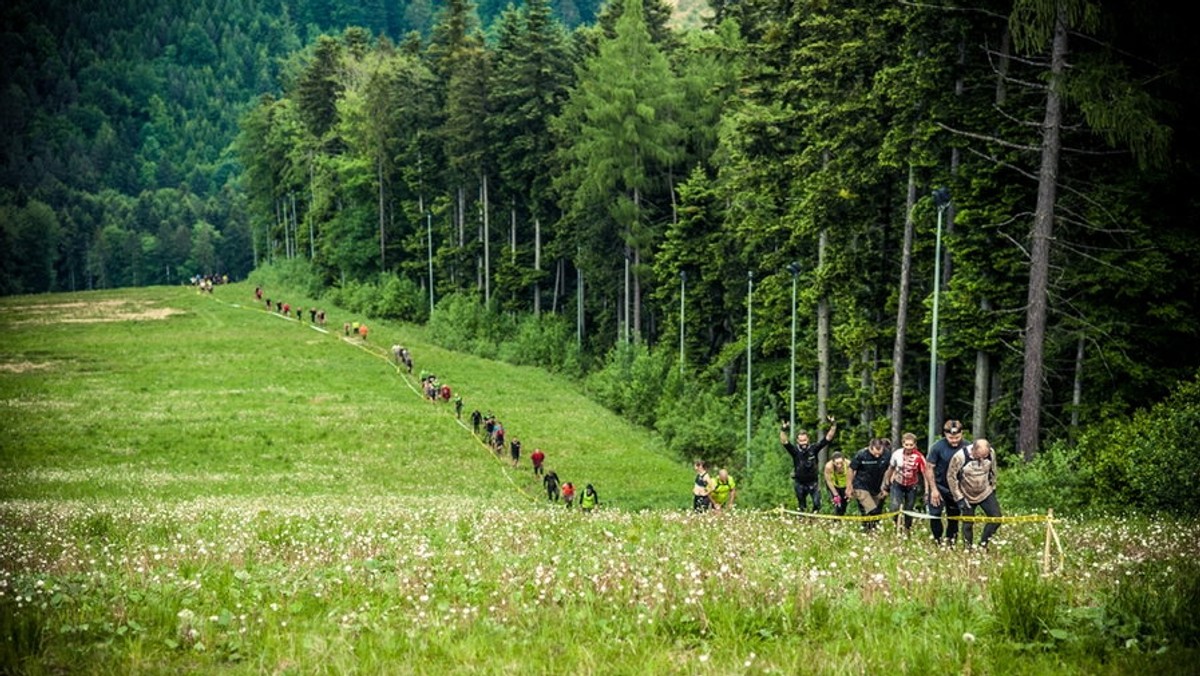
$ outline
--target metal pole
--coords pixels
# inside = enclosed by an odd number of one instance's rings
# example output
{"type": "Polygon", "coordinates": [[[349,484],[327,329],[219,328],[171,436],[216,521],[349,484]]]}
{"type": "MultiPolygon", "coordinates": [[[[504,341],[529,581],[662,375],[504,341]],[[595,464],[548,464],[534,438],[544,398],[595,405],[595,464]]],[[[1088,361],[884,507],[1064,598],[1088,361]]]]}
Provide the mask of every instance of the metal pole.
{"type": "Polygon", "coordinates": [[[432,212],[427,212],[427,234],[428,256],[429,292],[430,316],[432,320],[435,302],[434,293],[434,278],[433,274],[431,220],[432,216],[432,212]]]}
{"type": "Polygon", "coordinates": [[[936,438],[936,394],[938,357],[939,305],[941,274],[941,244],[943,217],[944,212],[949,204],[949,193],[944,187],[933,192],[934,201],[937,207],[937,225],[935,243],[935,267],[932,312],[931,346],[927,440],[927,449],[931,448],[936,438]]]}
{"type": "Polygon", "coordinates": [[[790,392],[789,415],[789,429],[791,434],[795,434],[795,412],[796,408],[795,369],[796,360],[795,356],[797,324],[797,286],[800,267],[797,262],[793,262],[788,265],[787,269],[791,272],[793,280],[792,293],[791,353],[790,366],[790,392]]]}
{"type": "Polygon", "coordinates": [[[748,272],[747,321],[747,364],[746,387],[746,468],[749,469],[751,460],[752,399],[751,395],[752,389],[752,312],[753,280],[754,274],[752,270],[748,272]]]}
{"type": "Polygon", "coordinates": [[[681,270],[680,274],[681,282],[680,307],[680,325],[679,332],[680,336],[679,355],[679,365],[681,376],[684,372],[685,358],[685,305],[686,279],[687,275],[686,270],[681,270]]]}

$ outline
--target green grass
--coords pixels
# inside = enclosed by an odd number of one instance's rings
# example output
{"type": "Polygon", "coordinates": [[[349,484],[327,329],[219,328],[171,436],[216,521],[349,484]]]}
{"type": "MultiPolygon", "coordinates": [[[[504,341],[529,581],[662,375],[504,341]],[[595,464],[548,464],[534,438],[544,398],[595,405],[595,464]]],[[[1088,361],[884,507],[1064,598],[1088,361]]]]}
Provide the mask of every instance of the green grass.
{"type": "MultiPolygon", "coordinates": [[[[1005,525],[988,552],[935,549],[923,536],[863,535],[854,524],[797,521],[761,511],[692,516],[688,464],[665,457],[654,438],[591,403],[570,383],[543,373],[438,350],[412,328],[373,324],[368,346],[263,312],[250,301],[251,289],[234,284],[206,297],[178,287],[0,300],[0,417],[0,673],[750,673],[1032,673],[1118,674],[1141,670],[1177,671],[1196,657],[1200,527],[1191,522],[1069,521],[1058,524],[1069,566],[1061,575],[1040,577],[1041,525],[1005,525]],[[523,465],[515,470],[483,448],[445,406],[424,402],[387,360],[391,342],[409,345],[418,361],[464,394],[466,409],[492,410],[525,445],[523,465]],[[526,458],[539,445],[566,480],[597,485],[606,507],[589,516],[544,502],[526,458]],[[83,322],[92,310],[113,321],[83,322]],[[147,318],[167,308],[181,311],[162,319],[147,318]]],[[[330,328],[351,318],[330,311],[330,328]]]]}
{"type": "Polygon", "coordinates": [[[330,316],[327,335],[259,308],[245,286],[218,287],[212,298],[184,288],[10,299],[4,304],[5,362],[0,394],[5,402],[6,431],[0,458],[10,470],[0,487],[3,498],[147,498],[181,500],[220,496],[296,499],[333,495],[365,499],[381,496],[463,497],[501,505],[522,505],[542,496],[526,458],[539,445],[564,481],[595,484],[605,502],[630,508],[684,505],[690,469],[666,458],[653,438],[585,399],[566,383],[540,372],[450,353],[419,342],[402,327],[375,326],[366,344],[341,339],[342,316],[330,316]],[[473,408],[493,412],[524,445],[523,471],[511,471],[479,446],[446,405],[431,405],[416,394],[415,378],[397,374],[387,349],[398,340],[416,354],[417,370],[430,369],[464,396],[464,422],[473,408]],[[110,319],[120,306],[130,312],[169,308],[182,311],[164,320],[82,323],[81,301],[110,319]],[[50,302],[60,304],[57,312],[34,309],[50,302]]]}

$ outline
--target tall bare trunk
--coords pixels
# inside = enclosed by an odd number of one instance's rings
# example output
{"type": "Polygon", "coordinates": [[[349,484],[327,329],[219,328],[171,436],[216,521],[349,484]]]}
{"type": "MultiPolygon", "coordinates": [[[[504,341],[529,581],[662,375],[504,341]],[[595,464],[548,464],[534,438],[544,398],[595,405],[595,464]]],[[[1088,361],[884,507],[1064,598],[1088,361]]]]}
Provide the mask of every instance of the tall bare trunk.
{"type": "Polygon", "coordinates": [[[383,164],[382,157],[377,160],[377,179],[379,184],[378,203],[379,241],[380,249],[381,272],[386,270],[385,247],[385,193],[383,164]]]}
{"type": "MultiPolygon", "coordinates": [[[[819,290],[817,305],[817,357],[818,363],[817,386],[817,410],[818,418],[823,421],[829,412],[828,405],[830,377],[830,344],[831,314],[829,300],[823,285],[819,290]]],[[[818,241],[818,280],[822,277],[822,271],[825,266],[828,243],[828,229],[821,229],[818,241]]],[[[819,466],[823,468],[828,453],[828,449],[824,448],[819,453],[819,466]]]]}
{"type": "Polygon", "coordinates": [[[1068,34],[1063,15],[1064,11],[1060,4],[1056,20],[1051,55],[1051,69],[1043,125],[1042,151],[1037,200],[1031,234],[1031,256],[1024,349],[1024,370],[1022,382],[1021,419],[1018,443],[1025,460],[1030,461],[1037,455],[1040,438],[1040,408],[1042,404],[1050,242],[1052,237],[1061,146],[1061,91],[1068,47],[1068,34]]]}
{"type": "MultiPolygon", "coordinates": [[[[872,377],[876,366],[874,347],[864,347],[862,354],[862,363],[860,375],[861,391],[869,395],[874,390],[872,377]]],[[[864,399],[863,408],[860,413],[860,425],[865,429],[871,429],[874,418],[874,412],[871,402],[871,397],[867,395],[864,399]]]]}
{"type": "Polygon", "coordinates": [[[540,316],[540,290],[541,252],[540,219],[534,218],[534,262],[535,276],[533,300],[534,310],[535,317],[540,316]]]}
{"type": "Polygon", "coordinates": [[[899,439],[903,424],[903,383],[910,284],[912,260],[912,253],[915,225],[913,214],[916,198],[915,168],[909,165],[905,218],[902,245],[897,315],[892,359],[893,365],[892,391],[890,416],[891,420],[890,432],[893,440],[899,439]]]}
{"type": "MultiPolygon", "coordinates": [[[[986,437],[989,433],[987,427],[991,399],[989,395],[992,377],[992,357],[984,350],[979,348],[976,352],[975,381],[972,411],[972,434],[976,437],[986,437]]],[[[1006,96],[1005,79],[1009,66],[1010,36],[1006,27],[1002,37],[997,67],[999,74],[996,95],[996,106],[1002,105],[1006,96]]],[[[951,150],[951,174],[957,177],[960,165],[960,150],[956,147],[951,150]]],[[[990,315],[992,308],[990,299],[985,297],[979,303],[984,316],[990,315]]],[[[959,77],[956,81],[956,95],[961,96],[964,90],[963,78],[959,77]]],[[[965,47],[960,46],[960,63],[964,62],[965,47]]],[[[951,204],[952,222],[954,205],[951,204]]]]}
{"type": "Polygon", "coordinates": [[[481,202],[483,230],[484,265],[483,276],[484,286],[485,306],[491,308],[490,297],[490,228],[488,190],[488,176],[481,171],[481,202]]]}
{"type": "Polygon", "coordinates": [[[1080,409],[1082,401],[1084,360],[1085,356],[1085,336],[1081,333],[1078,338],[1076,351],[1070,423],[1071,437],[1076,437],[1080,422],[1080,409]]]}
{"type": "MultiPolygon", "coordinates": [[[[976,437],[984,437],[988,435],[987,426],[990,400],[989,396],[991,380],[991,367],[992,361],[990,356],[985,350],[976,350],[975,378],[973,404],[972,435],[976,437]]],[[[985,316],[991,312],[991,301],[986,298],[981,301],[980,307],[985,316]]]]}
{"type": "MultiPolygon", "coordinates": [[[[633,287],[632,294],[632,328],[634,340],[641,341],[642,337],[641,298],[640,274],[638,271],[640,267],[640,249],[635,241],[632,253],[633,257],[632,282],[633,287]]],[[[635,214],[637,219],[641,219],[640,202],[640,191],[635,188],[634,193],[635,214]]]]}

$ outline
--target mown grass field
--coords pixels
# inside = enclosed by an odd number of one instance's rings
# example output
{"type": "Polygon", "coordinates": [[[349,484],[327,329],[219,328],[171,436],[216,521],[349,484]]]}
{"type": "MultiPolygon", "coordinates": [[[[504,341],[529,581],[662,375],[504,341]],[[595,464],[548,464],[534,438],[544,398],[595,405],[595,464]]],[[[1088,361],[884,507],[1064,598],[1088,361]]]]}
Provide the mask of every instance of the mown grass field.
{"type": "Polygon", "coordinates": [[[329,334],[259,309],[246,285],[231,285],[208,296],[180,287],[0,300],[0,673],[832,673],[1125,673],[1145,669],[1184,674],[1197,657],[1200,529],[1193,523],[1117,519],[1058,523],[1067,568],[1049,577],[1038,574],[1045,534],[1038,525],[1005,525],[989,552],[936,549],[921,531],[907,540],[886,529],[868,537],[853,524],[797,521],[769,513],[689,514],[691,467],[664,456],[654,439],[586,400],[572,384],[539,372],[445,352],[421,341],[416,329],[372,324],[368,344],[341,338],[341,324],[355,319],[330,308],[329,334]],[[446,406],[426,403],[392,365],[386,349],[396,341],[414,350],[417,371],[428,368],[465,395],[465,410],[493,411],[526,448],[515,471],[482,447],[446,406]],[[546,504],[526,458],[539,445],[564,480],[596,484],[605,507],[591,516],[546,504]]]}

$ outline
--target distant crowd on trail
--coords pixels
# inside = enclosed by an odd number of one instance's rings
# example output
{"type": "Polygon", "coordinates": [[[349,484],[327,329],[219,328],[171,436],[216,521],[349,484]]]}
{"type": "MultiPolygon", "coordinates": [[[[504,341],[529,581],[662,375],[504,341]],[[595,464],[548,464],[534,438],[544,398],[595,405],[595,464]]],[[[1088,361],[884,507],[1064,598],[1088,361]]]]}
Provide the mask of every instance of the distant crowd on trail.
{"type": "MultiPolygon", "coordinates": [[[[822,482],[831,502],[833,516],[845,516],[850,501],[857,501],[860,517],[876,517],[882,514],[886,499],[891,512],[907,512],[895,517],[897,526],[902,525],[905,535],[911,532],[914,511],[919,499],[930,517],[930,533],[937,544],[954,545],[960,529],[960,517],[975,517],[978,511],[989,517],[1003,516],[996,494],[998,468],[993,448],[986,438],[964,441],[962,423],[952,418],[943,424],[943,437],[934,443],[927,457],[918,447],[916,434],[906,432],[901,439],[901,447],[894,449],[890,438],[874,438],[848,461],[839,451],[832,452],[822,470],[818,471],[819,455],[833,440],[837,431],[837,421],[829,415],[829,427],[821,439],[812,444],[807,430],[797,430],[793,441],[787,421],[782,423],[779,434],[780,443],[793,462],[792,480],[799,511],[804,512],[811,497],[811,513],[821,513],[822,482]]],[[[995,522],[986,522],[979,543],[985,548],[1000,525],[995,522]]],[[[961,520],[963,540],[969,548],[973,544],[973,523],[969,520],[961,520]]],[[[862,528],[867,532],[878,527],[878,519],[864,519],[862,528]]],[[[702,464],[698,464],[695,493],[700,494],[702,464]]]]}
{"type": "MultiPolygon", "coordinates": [[[[507,431],[490,411],[485,416],[477,409],[471,413],[471,432],[500,459],[507,453],[514,469],[520,465],[522,444],[518,438],[507,439],[507,431]]],[[[545,467],[546,454],[539,448],[535,448],[529,457],[535,479],[540,481],[550,502],[572,508],[576,502],[576,488],[572,482],[561,482],[557,473],[545,467]]],[[[440,382],[436,374],[423,369],[419,376],[422,397],[433,403],[453,404],[455,417],[461,422],[464,403],[460,393],[455,393],[449,384],[440,382]]],[[[266,310],[291,318],[294,311],[296,320],[304,321],[304,309],[299,306],[293,307],[288,303],[266,297],[262,286],[256,286],[254,293],[257,302],[263,303],[266,310]]],[[[413,372],[414,363],[411,351],[402,344],[392,344],[391,353],[398,369],[403,368],[410,376],[413,372]]],[[[600,506],[600,498],[593,484],[586,484],[577,502],[582,511],[590,512],[600,506]]],[[[346,338],[356,337],[365,343],[368,339],[369,330],[365,322],[344,322],[343,333],[346,338]]],[[[325,327],[326,311],[312,306],[308,311],[313,326],[325,327]]]]}
{"type": "MultiPolygon", "coordinates": [[[[506,428],[492,412],[483,413],[478,409],[474,409],[470,415],[472,433],[494,452],[498,458],[503,458],[507,450],[513,468],[518,468],[521,459],[522,443],[516,436],[508,441],[506,428]]],[[[576,502],[576,488],[573,482],[563,482],[555,470],[547,468],[545,464],[546,456],[542,449],[535,447],[529,458],[534,477],[540,479],[548,501],[556,504],[561,502],[566,508],[573,508],[576,502]]],[[[601,505],[598,492],[592,484],[588,483],[578,501],[581,510],[589,513],[601,505]]],[[[461,411],[461,399],[455,397],[456,415],[461,411]]]]}
{"type": "Polygon", "coordinates": [[[197,275],[192,276],[189,281],[192,286],[197,287],[198,290],[212,293],[214,285],[223,284],[228,284],[229,280],[228,275],[223,275],[219,276],[213,275],[197,275]]]}
{"type": "MultiPolygon", "coordinates": [[[[303,307],[298,305],[293,307],[290,303],[265,297],[261,286],[255,286],[255,297],[258,302],[264,303],[266,310],[275,312],[283,316],[290,318],[293,312],[297,320],[303,322],[305,311],[303,307]]],[[[313,325],[324,327],[326,320],[326,314],[324,310],[313,307],[308,308],[309,320],[313,325]]]]}

